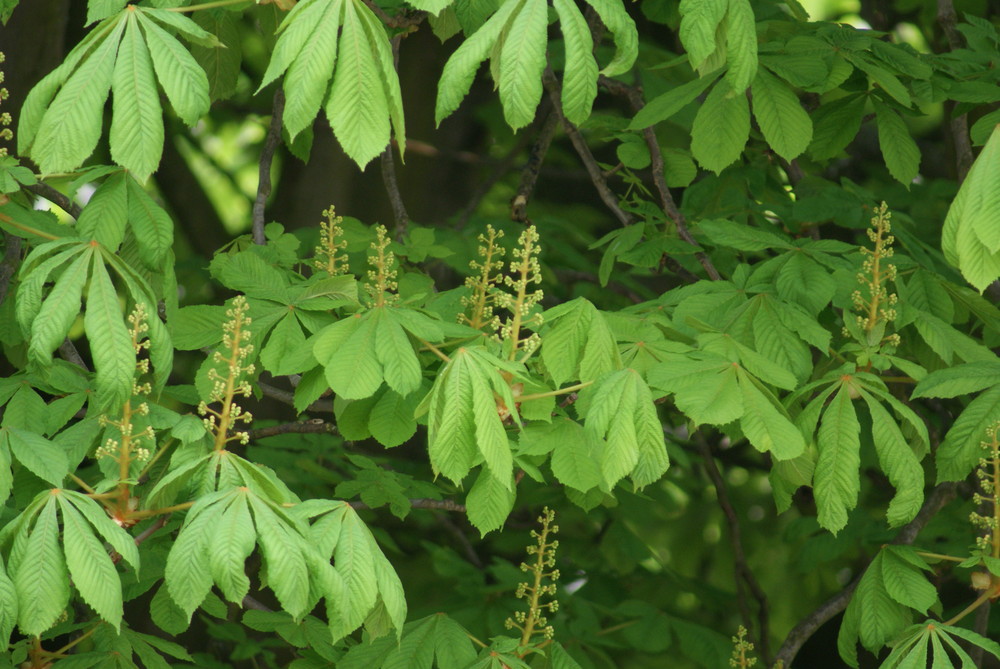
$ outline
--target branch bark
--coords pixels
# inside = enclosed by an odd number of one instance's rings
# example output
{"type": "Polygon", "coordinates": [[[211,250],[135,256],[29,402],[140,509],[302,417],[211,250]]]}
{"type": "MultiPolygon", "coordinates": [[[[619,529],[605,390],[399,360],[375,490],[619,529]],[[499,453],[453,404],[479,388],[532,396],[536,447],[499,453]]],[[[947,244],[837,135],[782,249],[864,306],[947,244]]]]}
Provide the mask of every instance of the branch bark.
{"type": "Polygon", "coordinates": [[[265,220],[265,206],[272,189],[271,174],[271,168],[275,151],[281,140],[281,134],[282,120],[285,100],[282,88],[278,87],[274,94],[271,120],[262,150],[259,165],[259,180],[257,192],[252,212],[252,232],[254,243],[258,245],[264,245],[266,241],[264,230],[265,220]]]}

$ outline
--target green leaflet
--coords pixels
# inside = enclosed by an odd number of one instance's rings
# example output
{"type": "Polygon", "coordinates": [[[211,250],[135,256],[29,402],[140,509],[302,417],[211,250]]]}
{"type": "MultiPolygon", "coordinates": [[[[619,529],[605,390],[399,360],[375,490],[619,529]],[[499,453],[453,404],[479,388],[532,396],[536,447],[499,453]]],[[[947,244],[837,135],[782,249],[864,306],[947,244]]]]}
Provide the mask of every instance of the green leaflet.
{"type": "Polygon", "coordinates": [[[569,380],[589,381],[622,366],[617,344],[604,316],[586,299],[578,298],[548,310],[544,314],[545,328],[542,333],[541,357],[555,385],[559,386],[569,380]]]}
{"type": "Polygon", "coordinates": [[[824,412],[818,435],[819,456],[814,475],[814,487],[818,510],[818,520],[821,525],[835,534],[847,524],[847,512],[855,507],[860,489],[859,478],[860,456],[860,426],[850,396],[849,381],[844,381],[824,412]]]}
{"type": "Polygon", "coordinates": [[[63,539],[66,564],[74,585],[84,600],[108,623],[120,630],[123,611],[121,586],[117,571],[103,544],[95,535],[91,526],[73,505],[60,494],[58,498],[63,522],[63,539]]]}
{"type": "Polygon", "coordinates": [[[905,123],[898,113],[887,105],[872,97],[872,101],[876,114],[876,118],[879,135],[879,144],[889,172],[896,179],[908,187],[918,172],[920,164],[920,152],[905,123]]]}
{"type": "Polygon", "coordinates": [[[77,234],[84,239],[93,239],[112,252],[116,251],[122,243],[128,221],[128,203],[127,174],[122,171],[111,175],[99,186],[83,209],[76,226],[77,234]]]}
{"type": "MultiPolygon", "coordinates": [[[[292,139],[312,124],[328,91],[331,74],[335,71],[337,52],[337,40],[346,2],[339,0],[331,2],[316,2],[306,9],[302,15],[303,29],[311,32],[285,73],[284,88],[288,91],[294,91],[295,95],[288,95],[284,113],[284,122],[292,139]]],[[[282,39],[291,39],[293,27],[283,33],[282,39]]],[[[269,74],[274,73],[269,65],[269,74]]]]}
{"type": "Polygon", "coordinates": [[[542,95],[542,73],[546,65],[545,55],[548,6],[546,0],[521,0],[521,8],[512,19],[500,51],[498,87],[506,121],[514,131],[531,123],[542,95]]]}
{"type": "Polygon", "coordinates": [[[923,502],[924,474],[918,458],[911,449],[898,424],[884,407],[869,393],[861,391],[861,395],[868,406],[872,419],[872,435],[882,469],[898,492],[890,504],[887,515],[890,526],[896,527],[912,520],[920,508],[923,502]]]}
{"type": "Polygon", "coordinates": [[[664,363],[651,368],[648,373],[649,383],[653,388],[675,394],[674,401],[678,409],[685,413],[696,425],[709,424],[724,425],[742,416],[744,410],[742,397],[737,380],[737,365],[720,356],[714,355],[705,359],[696,360],[686,359],[671,359],[664,363]]]}
{"type": "Polygon", "coordinates": [[[253,551],[256,543],[256,534],[249,510],[246,491],[237,490],[223,511],[216,516],[207,548],[210,559],[210,572],[213,580],[225,597],[231,602],[240,603],[249,590],[250,582],[245,573],[245,561],[253,551]]]}
{"type": "Polygon", "coordinates": [[[963,667],[974,666],[974,662],[962,647],[955,642],[959,639],[985,650],[995,657],[1000,658],[1000,646],[994,641],[965,628],[945,625],[937,620],[929,619],[922,623],[913,625],[905,630],[894,644],[894,648],[881,666],[887,669],[922,669],[928,666],[929,657],[933,667],[951,667],[955,665],[949,651],[957,656],[963,667]]]}
{"type": "Polygon", "coordinates": [[[911,398],[929,397],[950,398],[977,392],[1000,384],[1000,361],[982,361],[981,362],[961,364],[931,372],[918,383],[911,394],[911,398]]]}
{"type": "Polygon", "coordinates": [[[346,399],[362,399],[373,395],[384,380],[388,385],[402,395],[408,395],[419,387],[422,376],[419,360],[406,332],[417,330],[427,335],[427,328],[436,335],[434,322],[420,314],[387,306],[374,308],[363,314],[351,316],[328,326],[318,334],[313,345],[314,355],[324,368],[327,380],[334,392],[346,399]]]}
{"type": "Polygon", "coordinates": [[[759,451],[772,453],[777,460],[789,460],[800,456],[805,450],[806,445],[801,432],[790,419],[786,411],[767,389],[740,367],[737,374],[743,401],[744,412],[741,422],[741,427],[749,440],[759,451]]]}
{"type": "Polygon", "coordinates": [[[817,160],[826,160],[836,157],[857,135],[863,118],[866,99],[864,95],[857,94],[847,96],[823,105],[812,114],[813,132],[812,141],[808,149],[811,156],[817,160]]]}
{"type": "Polygon", "coordinates": [[[707,235],[710,241],[715,244],[729,247],[744,251],[756,252],[778,248],[790,249],[794,248],[786,238],[773,232],[741,223],[718,219],[706,219],[698,222],[697,230],[707,235]]]}
{"type": "MultiPolygon", "coordinates": [[[[883,574],[883,564],[887,551],[880,551],[865,572],[848,606],[844,621],[841,627],[838,640],[842,658],[852,667],[858,667],[855,646],[859,638],[865,648],[874,652],[893,639],[910,621],[909,610],[890,596],[886,589],[883,574]]],[[[889,566],[890,571],[901,568],[898,564],[894,563],[889,566]]]]}
{"type": "Polygon", "coordinates": [[[769,145],[785,160],[789,161],[802,154],[811,142],[813,130],[812,122],[793,91],[785,84],[765,70],[761,69],[757,72],[752,88],[754,115],[769,145]]]}
{"type": "Polygon", "coordinates": [[[626,10],[624,4],[621,0],[587,0],[588,4],[594,9],[607,29],[612,33],[616,48],[614,58],[599,72],[609,77],[620,75],[630,70],[638,55],[638,35],[636,25],[626,10]]]}
{"type": "Polygon", "coordinates": [[[466,501],[467,515],[469,520],[480,532],[483,537],[489,532],[501,528],[512,510],[516,496],[516,488],[511,472],[499,479],[487,469],[483,468],[480,472],[467,497],[466,501]]]}
{"type": "Polygon", "coordinates": [[[52,353],[61,344],[80,311],[81,296],[89,271],[88,267],[93,253],[92,248],[81,247],[78,251],[79,255],[61,274],[49,294],[39,308],[30,325],[31,331],[28,353],[32,359],[43,365],[49,365],[52,360],[52,353]]]}
{"type": "Polygon", "coordinates": [[[679,34],[682,42],[688,54],[691,65],[695,70],[700,70],[707,60],[716,50],[716,35],[718,26],[723,20],[728,8],[728,0],[681,0],[680,11],[682,17],[679,34]]]}
{"type": "Polygon", "coordinates": [[[745,95],[734,92],[726,82],[720,82],[711,91],[698,111],[693,124],[691,150],[696,160],[705,168],[718,173],[737,160],[741,154],[749,136],[750,124],[749,106],[745,95]]]}
{"type": "Polygon", "coordinates": [[[631,474],[638,488],[659,479],[669,466],[661,424],[652,403],[652,396],[646,383],[638,373],[630,368],[610,373],[598,380],[593,387],[587,389],[585,428],[595,439],[604,439],[604,449],[599,461],[604,485],[609,491],[621,479],[631,474]]]}
{"type": "MultiPolygon", "coordinates": [[[[111,87],[118,44],[125,27],[125,23],[120,16],[111,20],[114,26],[113,31],[101,42],[64,83],[39,121],[37,133],[30,145],[30,154],[36,161],[43,172],[69,171],[76,168],[91,154],[101,134],[103,109],[111,87]]],[[[24,151],[29,148],[25,139],[24,151]]]]}
{"type": "Polygon", "coordinates": [[[68,604],[70,593],[67,569],[59,542],[59,529],[56,517],[56,495],[49,495],[40,510],[30,531],[27,522],[23,524],[18,533],[24,540],[25,559],[19,560],[17,566],[11,565],[11,574],[19,603],[30,603],[30,606],[18,606],[18,625],[23,633],[37,636],[53,625],[68,604]]]}
{"type": "Polygon", "coordinates": [[[0,645],[9,646],[10,637],[19,615],[19,608],[16,587],[0,559],[0,645]]]}
{"type": "Polygon", "coordinates": [[[217,37],[220,46],[204,46],[196,44],[192,46],[191,54],[206,74],[209,88],[209,96],[211,100],[227,99],[236,91],[242,59],[240,40],[241,35],[233,13],[224,10],[206,10],[197,12],[194,17],[195,22],[210,34],[217,37]]]}
{"type": "Polygon", "coordinates": [[[190,622],[193,611],[199,606],[211,590],[212,582],[209,557],[207,549],[214,527],[216,513],[206,511],[212,506],[218,503],[225,493],[214,493],[201,498],[191,508],[167,558],[164,579],[170,597],[183,613],[187,622],[190,622]]]}
{"type": "Polygon", "coordinates": [[[148,269],[155,271],[162,271],[173,242],[173,223],[166,211],[156,203],[136,180],[127,178],[129,222],[133,230],[141,259],[148,269]]]}
{"type": "Polygon", "coordinates": [[[974,469],[982,456],[980,445],[985,437],[986,431],[997,419],[1000,414],[1000,385],[996,385],[975,398],[962,412],[952,425],[936,454],[937,476],[938,482],[963,480],[974,469]]]}
{"type": "Polygon", "coordinates": [[[545,439],[553,443],[551,465],[553,473],[560,482],[581,492],[585,492],[601,484],[601,473],[598,463],[604,444],[592,431],[586,430],[578,423],[567,418],[560,417],[553,420],[552,426],[545,434],[545,439]]]}
{"type": "Polygon", "coordinates": [[[88,8],[86,20],[87,25],[106,18],[120,11],[126,5],[126,0],[88,0],[87,4],[88,8]]]}
{"type": "MultiPolygon", "coordinates": [[[[209,109],[209,83],[205,72],[187,49],[182,46],[179,41],[146,17],[146,13],[135,13],[146,37],[146,42],[158,80],[177,114],[187,126],[193,126],[209,109]]],[[[223,52],[232,49],[212,48],[216,52],[223,52]]]]}
{"type": "Polygon", "coordinates": [[[558,16],[565,45],[565,67],[562,84],[561,103],[564,115],[571,122],[578,125],[584,122],[590,116],[592,105],[597,93],[598,66],[592,55],[593,49],[593,39],[585,18],[575,3],[570,0],[553,0],[553,5],[558,16]]]}
{"type": "Polygon", "coordinates": [[[754,79],[758,71],[758,56],[755,15],[749,0],[729,0],[726,18],[726,43],[727,59],[729,66],[724,78],[735,91],[744,91],[754,79]]]}
{"type": "Polygon", "coordinates": [[[136,369],[136,353],[119,304],[118,296],[100,256],[94,255],[86,310],[84,314],[84,323],[96,368],[96,380],[97,400],[100,406],[110,409],[120,407],[132,394],[134,377],[136,369]]]}
{"type": "Polygon", "coordinates": [[[706,75],[675,87],[651,100],[637,113],[627,128],[633,130],[640,130],[670,118],[691,103],[718,79],[718,75],[706,75]]]}
{"type": "MultiPolygon", "coordinates": [[[[61,485],[63,480],[68,473],[69,465],[65,452],[55,443],[36,433],[14,427],[4,427],[0,433],[0,443],[6,444],[14,458],[30,471],[41,479],[57,487],[61,485]]],[[[4,467],[4,476],[10,477],[9,460],[4,467]]]]}
{"type": "Polygon", "coordinates": [[[498,482],[503,485],[508,481],[512,462],[510,450],[502,420],[498,410],[500,402],[517,417],[513,409],[515,402],[507,382],[500,376],[499,369],[506,369],[511,366],[493,357],[481,349],[460,348],[441,369],[425,402],[428,409],[428,446],[431,463],[436,474],[442,474],[456,483],[460,483],[475,462],[477,455],[484,457],[488,467],[498,482]]]}
{"type": "Polygon", "coordinates": [[[118,48],[112,83],[113,97],[112,119],[109,137],[112,159],[132,172],[140,182],[144,182],[159,164],[164,140],[162,114],[151,57],[138,25],[136,12],[126,12],[126,29],[118,48]]]}
{"type": "Polygon", "coordinates": [[[950,208],[942,232],[942,249],[948,262],[960,269],[966,280],[982,293],[1000,274],[1000,235],[996,232],[1000,224],[996,210],[1000,204],[1000,179],[996,176],[1000,168],[1000,132],[994,129],[984,148],[975,161],[950,208]]]}

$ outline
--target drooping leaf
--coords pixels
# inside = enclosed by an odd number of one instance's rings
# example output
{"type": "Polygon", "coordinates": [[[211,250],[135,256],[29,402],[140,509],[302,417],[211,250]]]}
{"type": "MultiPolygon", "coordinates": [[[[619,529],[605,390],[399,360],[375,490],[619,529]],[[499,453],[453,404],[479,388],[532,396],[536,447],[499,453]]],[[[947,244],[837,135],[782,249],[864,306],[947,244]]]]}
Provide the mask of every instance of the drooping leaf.
{"type": "Polygon", "coordinates": [[[860,427],[856,413],[851,401],[847,385],[842,385],[824,412],[818,435],[819,456],[814,477],[814,486],[818,509],[818,520],[821,526],[836,534],[847,524],[847,513],[855,507],[860,488],[859,476],[860,458],[860,427]]]}
{"type": "Polygon", "coordinates": [[[58,499],[63,523],[63,542],[66,564],[74,585],[84,600],[107,622],[120,630],[123,611],[121,584],[118,574],[109,554],[88,523],[75,507],[60,495],[58,499]]]}
{"type": "Polygon", "coordinates": [[[752,87],[754,115],[768,143],[780,156],[789,161],[803,153],[810,143],[813,131],[812,122],[793,91],[785,84],[764,69],[758,71],[752,87]]]}
{"type": "Polygon", "coordinates": [[[920,164],[920,151],[900,115],[886,104],[873,100],[873,104],[876,112],[876,120],[879,133],[879,144],[889,172],[897,180],[907,186],[911,183],[918,172],[920,164]]]}
{"type": "Polygon", "coordinates": [[[18,625],[22,632],[29,635],[38,636],[54,624],[68,603],[70,594],[69,579],[63,553],[59,544],[59,530],[56,514],[56,497],[52,494],[39,511],[25,544],[25,559],[20,561],[12,578],[20,605],[18,609],[18,625]]]}
{"type": "Polygon", "coordinates": [[[581,124],[590,116],[592,105],[597,93],[598,65],[592,54],[593,44],[590,29],[583,15],[575,4],[569,0],[554,0],[553,5],[558,15],[565,46],[565,66],[562,83],[561,98],[563,113],[568,120],[577,125],[581,124]]]}
{"type": "MultiPolygon", "coordinates": [[[[177,114],[187,126],[192,126],[209,110],[209,82],[205,72],[188,50],[183,47],[179,41],[141,13],[136,13],[146,38],[146,42],[158,80],[177,114]]],[[[224,51],[228,49],[217,48],[216,51],[224,51]]]]}
{"type": "Polygon", "coordinates": [[[488,469],[484,468],[480,472],[467,497],[466,501],[467,513],[469,520],[480,532],[483,537],[489,532],[502,527],[514,505],[516,490],[510,473],[503,479],[497,479],[488,469]]]}
{"type": "Polygon", "coordinates": [[[726,82],[722,81],[713,88],[698,111],[692,129],[692,152],[696,160],[706,169],[719,173],[738,159],[742,152],[749,136],[750,124],[749,106],[745,95],[733,91],[726,82]]]}
{"type": "Polygon", "coordinates": [[[100,256],[94,255],[86,310],[84,314],[84,323],[95,364],[97,398],[99,405],[115,410],[131,397],[136,366],[135,350],[119,304],[118,296],[100,256]]]}

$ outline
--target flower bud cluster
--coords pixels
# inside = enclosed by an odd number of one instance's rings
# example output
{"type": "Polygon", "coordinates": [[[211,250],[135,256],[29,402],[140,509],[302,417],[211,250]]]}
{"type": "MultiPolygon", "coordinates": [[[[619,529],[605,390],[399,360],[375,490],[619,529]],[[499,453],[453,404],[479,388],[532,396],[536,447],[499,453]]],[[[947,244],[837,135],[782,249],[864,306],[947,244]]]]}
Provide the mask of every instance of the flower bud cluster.
{"type": "Polygon", "coordinates": [[[509,274],[503,278],[503,283],[511,292],[498,294],[497,305],[509,311],[511,315],[500,328],[499,335],[501,340],[510,342],[511,356],[515,356],[518,350],[523,351],[523,357],[529,356],[541,344],[537,333],[521,338],[521,329],[527,327],[537,330],[543,321],[540,311],[532,314],[532,310],[543,298],[543,291],[539,289],[529,292],[529,287],[533,284],[540,284],[542,280],[538,256],[540,249],[538,245],[539,236],[534,225],[527,227],[519,237],[518,246],[512,253],[514,259],[509,263],[508,270],[509,274]]]}
{"type": "Polygon", "coordinates": [[[482,259],[482,263],[475,260],[470,262],[471,269],[479,274],[465,278],[465,284],[472,292],[472,296],[462,297],[462,303],[469,311],[469,315],[461,314],[459,320],[468,324],[475,329],[497,331],[500,326],[500,318],[494,314],[494,308],[498,297],[495,286],[501,281],[505,249],[497,243],[504,237],[504,232],[496,230],[490,224],[485,234],[479,234],[478,254],[482,259]]]}
{"type": "Polygon", "coordinates": [[[550,535],[558,533],[559,527],[553,523],[555,515],[547,506],[538,520],[542,527],[541,532],[532,530],[531,535],[537,542],[526,547],[527,554],[535,557],[531,563],[521,563],[520,568],[523,572],[531,572],[533,577],[532,583],[521,582],[514,594],[519,599],[528,599],[526,610],[516,612],[505,621],[505,628],[510,629],[518,628],[522,633],[521,645],[528,645],[533,635],[540,634],[546,639],[553,639],[555,630],[548,623],[547,615],[557,612],[559,607],[558,600],[554,599],[560,574],[559,570],[554,568],[556,562],[555,557],[559,544],[558,540],[549,540],[550,535]],[[542,602],[543,597],[553,597],[552,601],[542,602]]]}
{"type": "Polygon", "coordinates": [[[368,256],[368,262],[372,269],[367,272],[366,288],[371,306],[382,306],[395,303],[399,299],[395,293],[398,288],[397,275],[398,271],[396,255],[388,250],[391,240],[384,225],[377,225],[375,229],[376,233],[376,239],[371,245],[372,252],[368,256]]]}
{"type": "Polygon", "coordinates": [[[755,666],[757,662],[756,658],[747,655],[754,650],[754,643],[747,641],[747,629],[741,624],[738,629],[738,635],[730,638],[734,645],[732,656],[729,661],[730,667],[742,669],[755,666]]]}
{"type": "Polygon", "coordinates": [[[346,274],[349,270],[347,253],[342,253],[347,246],[347,242],[343,237],[343,230],[340,226],[344,218],[335,214],[335,207],[331,206],[322,212],[326,220],[321,222],[320,233],[320,244],[315,248],[313,265],[318,270],[327,272],[331,276],[346,274]]]}
{"type": "Polygon", "coordinates": [[[980,446],[985,452],[985,456],[980,458],[976,472],[980,490],[972,496],[978,510],[970,513],[970,522],[973,526],[982,530],[982,534],[976,539],[977,548],[995,557],[1000,556],[1000,498],[998,498],[998,485],[1000,485],[1000,439],[997,434],[1000,430],[1000,420],[990,425],[986,431],[987,439],[981,442],[980,446]]]}
{"type": "Polygon", "coordinates": [[[201,402],[197,409],[203,420],[206,430],[215,435],[215,448],[220,451],[229,441],[238,441],[244,445],[250,442],[247,432],[237,431],[230,435],[230,431],[238,422],[249,423],[253,420],[252,414],[242,409],[233,399],[238,395],[249,397],[253,392],[247,378],[255,372],[255,364],[245,364],[255,349],[249,342],[252,336],[249,327],[253,320],[247,315],[249,307],[244,296],[237,296],[226,313],[229,320],[223,324],[222,350],[214,352],[212,358],[219,366],[224,365],[226,375],[220,374],[217,367],[209,369],[208,378],[213,383],[208,402],[201,402]],[[209,404],[221,404],[219,410],[212,409],[209,404]]]}
{"type": "MultiPolygon", "coordinates": [[[[9,127],[12,123],[12,118],[9,112],[3,111],[0,115],[0,141],[10,142],[13,138],[13,132],[9,127]]],[[[5,82],[5,73],[0,69],[0,105],[9,97],[9,92],[7,88],[1,85],[5,82]]],[[[5,147],[0,147],[0,157],[4,157],[8,155],[8,149],[5,147]]],[[[0,51],[0,65],[5,61],[5,54],[0,51]]]]}
{"type": "MultiPolygon", "coordinates": [[[[860,247],[864,259],[861,272],[857,273],[857,281],[863,288],[852,293],[852,304],[857,313],[855,320],[859,327],[869,332],[881,322],[891,322],[898,316],[895,307],[897,303],[897,295],[888,291],[887,285],[896,280],[897,274],[896,266],[888,261],[894,254],[893,244],[896,239],[891,234],[891,215],[885,202],[875,209],[875,215],[871,220],[871,227],[865,231],[874,248],[860,247]]],[[[899,345],[899,336],[894,334],[886,338],[886,342],[895,345],[899,345]]]]}

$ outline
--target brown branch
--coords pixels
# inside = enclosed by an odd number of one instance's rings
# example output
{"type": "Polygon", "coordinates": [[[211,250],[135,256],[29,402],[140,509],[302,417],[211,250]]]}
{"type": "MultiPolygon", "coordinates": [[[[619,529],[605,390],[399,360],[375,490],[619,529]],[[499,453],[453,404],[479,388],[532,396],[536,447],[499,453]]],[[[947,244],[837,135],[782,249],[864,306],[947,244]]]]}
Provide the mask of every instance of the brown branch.
{"type": "Polygon", "coordinates": [[[521,180],[511,204],[511,219],[518,222],[524,223],[528,221],[526,209],[537,182],[543,162],[550,147],[556,129],[561,118],[551,107],[551,103],[543,104],[540,114],[544,119],[529,153],[528,159],[521,172],[521,180]]]}
{"type": "MultiPolygon", "coordinates": [[[[651,158],[651,172],[654,184],[660,198],[660,205],[666,216],[674,223],[679,237],[692,246],[700,247],[688,229],[686,219],[675,203],[665,179],[665,165],[661,149],[653,125],[641,130],[651,158]]],[[[612,92],[625,97],[635,113],[644,107],[641,90],[602,76],[598,82],[612,92]]],[[[699,249],[694,255],[712,280],[720,280],[721,276],[707,255],[699,249]]]]}
{"type": "Polygon", "coordinates": [[[440,513],[435,513],[435,517],[440,524],[454,536],[463,550],[469,562],[480,569],[484,569],[485,565],[475,550],[468,538],[459,526],[455,523],[446,514],[440,513]]]}
{"type": "MultiPolygon", "coordinates": [[[[440,510],[461,513],[466,513],[466,507],[449,499],[441,500],[422,498],[409,500],[411,508],[418,509],[440,510]]],[[[368,509],[373,508],[366,503],[359,501],[349,502],[349,504],[354,510],[368,509]]]]}
{"type": "Polygon", "coordinates": [[[23,187],[27,190],[57,205],[75,219],[79,218],[82,212],[81,207],[70,198],[51,186],[42,182],[23,187]]]}
{"type": "Polygon", "coordinates": [[[600,198],[616,218],[624,225],[631,225],[635,219],[621,208],[616,197],[609,187],[601,169],[594,158],[586,142],[575,125],[565,118],[562,112],[560,98],[560,85],[553,72],[551,67],[546,67],[543,80],[553,106],[553,110],[558,117],[566,133],[584,165],[600,198]]]}
{"type": "Polygon", "coordinates": [[[21,259],[22,242],[21,238],[3,231],[3,236],[5,247],[4,256],[0,264],[0,304],[3,304],[9,291],[11,282],[18,269],[21,259]]]}
{"type": "Polygon", "coordinates": [[[410,28],[418,25],[426,19],[427,11],[402,12],[394,16],[390,16],[376,3],[371,0],[364,0],[364,2],[380,19],[385,25],[391,28],[410,28]]]}
{"type": "MultiPolygon", "coordinates": [[[[970,140],[967,115],[963,114],[949,120],[949,129],[955,153],[957,180],[961,183],[965,178],[974,160],[970,140]]],[[[962,49],[964,42],[963,38],[957,27],[957,15],[954,7],[953,0],[937,0],[937,21],[945,35],[949,46],[952,51],[962,49]]],[[[949,117],[954,108],[953,103],[949,109],[949,117]]]]}
{"type": "Polygon", "coordinates": [[[280,435],[296,433],[301,434],[339,434],[336,426],[332,423],[325,422],[321,419],[314,419],[304,422],[295,422],[282,424],[260,428],[254,430],[248,431],[249,439],[254,440],[280,435]]]}
{"type": "Polygon", "coordinates": [[[266,612],[273,612],[274,610],[250,595],[246,595],[242,601],[242,607],[246,609],[251,609],[266,612]]]}
{"type": "Polygon", "coordinates": [[[171,514],[166,514],[161,516],[141,533],[134,538],[134,542],[137,546],[141,544],[166,525],[169,519],[171,514]]]}
{"type": "Polygon", "coordinates": [[[282,119],[285,101],[282,88],[278,87],[275,91],[273,100],[272,115],[269,127],[261,153],[259,164],[259,180],[257,193],[252,212],[252,231],[254,243],[258,245],[264,245],[266,241],[264,230],[265,220],[265,204],[272,191],[271,168],[275,151],[281,140],[282,119]]]}
{"type": "Polygon", "coordinates": [[[88,373],[90,370],[73,343],[67,338],[59,346],[58,350],[61,356],[67,361],[79,367],[88,373]]]}
{"type": "MultiPolygon", "coordinates": [[[[823,603],[797,624],[787,635],[775,658],[775,662],[783,662],[783,666],[790,667],[798,652],[807,640],[824,624],[846,608],[864,572],[862,568],[849,585],[823,603]]],[[[916,517],[901,529],[891,543],[897,545],[911,545],[921,530],[925,527],[932,517],[955,497],[957,485],[953,483],[944,483],[935,487],[922,506],[916,517]]]]}
{"type": "Polygon", "coordinates": [[[512,169],[517,156],[527,144],[530,134],[526,132],[518,135],[516,142],[496,165],[490,175],[475,190],[468,203],[459,214],[454,227],[460,230],[464,227],[481,202],[489,193],[493,187],[497,183],[512,169]]]}
{"type": "MultiPolygon", "coordinates": [[[[404,204],[397,180],[394,159],[392,153],[393,145],[391,141],[381,155],[381,171],[383,180],[389,199],[393,214],[395,225],[394,237],[397,242],[402,242],[407,232],[410,219],[404,204]]],[[[398,72],[398,63],[399,47],[403,34],[398,34],[391,39],[394,67],[398,72]]]]}
{"type": "Polygon", "coordinates": [[[770,665],[769,632],[769,610],[767,596],[761,587],[747,561],[743,547],[739,519],[731,502],[723,479],[717,466],[709,443],[698,431],[694,435],[707,472],[716,491],[717,501],[725,516],[730,535],[730,541],[733,549],[735,578],[737,593],[737,600],[745,626],[749,631],[754,629],[744,587],[744,582],[756,601],[758,613],[756,634],[753,634],[754,642],[762,657],[764,665],[770,665]]]}
{"type": "MultiPolygon", "coordinates": [[[[257,385],[265,396],[276,400],[294,407],[294,392],[281,389],[264,382],[258,380],[257,385]]],[[[329,400],[325,400],[319,399],[307,407],[309,411],[333,413],[333,402],[329,400]]]]}

